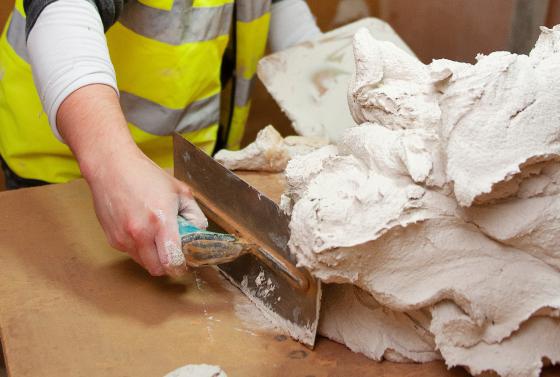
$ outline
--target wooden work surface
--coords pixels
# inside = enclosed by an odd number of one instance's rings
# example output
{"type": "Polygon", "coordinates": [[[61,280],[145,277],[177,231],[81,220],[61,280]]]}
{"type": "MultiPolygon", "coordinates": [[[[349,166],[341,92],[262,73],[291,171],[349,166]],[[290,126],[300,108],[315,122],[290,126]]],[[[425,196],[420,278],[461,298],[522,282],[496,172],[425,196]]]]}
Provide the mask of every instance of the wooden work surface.
{"type": "MultiPolygon", "coordinates": [[[[267,376],[383,376],[387,377],[426,376],[465,376],[463,370],[446,371],[442,363],[419,365],[411,364],[377,363],[351,352],[339,344],[320,338],[314,352],[285,337],[249,329],[234,313],[234,301],[244,300],[242,294],[231,289],[218,273],[211,269],[199,270],[180,280],[151,277],[123,254],[112,250],[108,245],[94,214],[88,189],[82,180],[73,183],[0,193],[0,329],[8,371],[11,377],[115,376],[148,377],[161,376],[185,364],[204,363],[220,365],[230,377],[267,376]]],[[[277,176],[265,176],[256,174],[247,178],[275,199],[279,196],[283,181],[277,176]]]]}

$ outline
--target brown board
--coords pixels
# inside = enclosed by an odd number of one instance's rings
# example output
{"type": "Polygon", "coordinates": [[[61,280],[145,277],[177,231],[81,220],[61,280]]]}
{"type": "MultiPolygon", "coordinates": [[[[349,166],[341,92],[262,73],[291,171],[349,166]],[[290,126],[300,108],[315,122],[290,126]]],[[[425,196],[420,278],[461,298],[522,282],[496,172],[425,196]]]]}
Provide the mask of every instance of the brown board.
{"type": "MultiPolygon", "coordinates": [[[[290,339],[270,333],[253,330],[236,316],[233,303],[244,298],[240,293],[232,289],[214,269],[199,270],[179,280],[151,277],[125,255],[110,248],[93,212],[90,195],[84,180],[72,183],[0,193],[0,331],[9,375],[13,377],[112,376],[150,377],[162,375],[185,364],[200,363],[220,365],[230,376],[338,376],[465,376],[464,371],[458,369],[448,372],[442,363],[414,364],[376,363],[329,340],[320,339],[315,350],[311,351],[290,339]]],[[[277,176],[252,175],[248,178],[271,196],[279,196],[282,179],[277,176]]]]}

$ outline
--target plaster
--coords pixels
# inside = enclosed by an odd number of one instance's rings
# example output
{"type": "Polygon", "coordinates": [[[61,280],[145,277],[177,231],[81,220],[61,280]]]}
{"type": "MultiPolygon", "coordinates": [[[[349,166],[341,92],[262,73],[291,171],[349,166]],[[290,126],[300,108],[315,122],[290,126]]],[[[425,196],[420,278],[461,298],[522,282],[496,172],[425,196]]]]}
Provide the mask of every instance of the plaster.
{"type": "Polygon", "coordinates": [[[478,57],[476,65],[440,60],[426,66],[391,43],[375,40],[365,28],[357,32],[353,42],[356,69],[348,89],[348,106],[357,126],[344,131],[336,146],[327,146],[289,161],[286,171],[288,185],[281,204],[291,216],[290,246],[300,264],[326,283],[341,284],[326,289],[320,333],[372,358],[422,362],[442,357],[449,366],[462,365],[473,374],[491,370],[502,376],[538,376],[545,360],[560,363],[560,226],[559,219],[560,143],[560,27],[543,30],[534,50],[527,56],[500,52],[478,57]]]}

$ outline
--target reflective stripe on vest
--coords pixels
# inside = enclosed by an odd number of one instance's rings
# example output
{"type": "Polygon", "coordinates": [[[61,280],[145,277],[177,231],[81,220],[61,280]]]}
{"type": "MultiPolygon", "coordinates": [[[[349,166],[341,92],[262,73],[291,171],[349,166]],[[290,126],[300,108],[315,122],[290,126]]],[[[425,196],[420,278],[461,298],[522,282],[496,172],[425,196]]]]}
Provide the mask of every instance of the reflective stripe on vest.
{"type": "Polygon", "coordinates": [[[237,9],[236,13],[237,21],[242,22],[248,23],[260,18],[266,14],[270,12],[271,5],[271,1],[261,0],[262,1],[246,0],[238,0],[236,3],[237,9]]]}
{"type": "Polygon", "coordinates": [[[135,0],[130,0],[124,8],[119,22],[123,25],[141,35],[165,43],[176,45],[193,42],[210,40],[229,33],[233,11],[233,3],[227,3],[220,6],[206,7],[193,7],[185,1],[174,1],[171,10],[167,11],[145,5],[135,0]]]}
{"type": "Polygon", "coordinates": [[[24,17],[23,17],[18,10],[14,9],[12,13],[11,19],[9,21],[7,32],[7,38],[8,42],[14,50],[25,62],[29,62],[29,59],[26,46],[25,26],[26,22],[24,17]]]}
{"type": "Polygon", "coordinates": [[[241,76],[236,78],[235,95],[235,106],[244,106],[248,103],[253,88],[254,88],[256,77],[254,74],[249,80],[241,76]]]}
{"type": "Polygon", "coordinates": [[[168,135],[175,131],[182,133],[199,130],[210,126],[219,122],[220,99],[218,94],[205,99],[196,101],[188,105],[186,109],[177,110],[166,108],[158,104],[143,98],[121,91],[120,94],[120,103],[127,120],[145,131],[155,135],[168,135]]]}

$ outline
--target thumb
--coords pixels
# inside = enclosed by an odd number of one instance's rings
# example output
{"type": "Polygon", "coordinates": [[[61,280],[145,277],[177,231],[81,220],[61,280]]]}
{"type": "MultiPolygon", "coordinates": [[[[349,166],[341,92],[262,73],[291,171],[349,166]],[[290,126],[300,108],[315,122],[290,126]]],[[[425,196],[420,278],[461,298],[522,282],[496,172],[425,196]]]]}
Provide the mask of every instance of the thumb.
{"type": "Polygon", "coordinates": [[[206,229],[208,226],[208,221],[206,217],[193,197],[189,195],[185,195],[180,197],[180,203],[179,214],[188,221],[195,226],[201,229],[206,229]]]}

